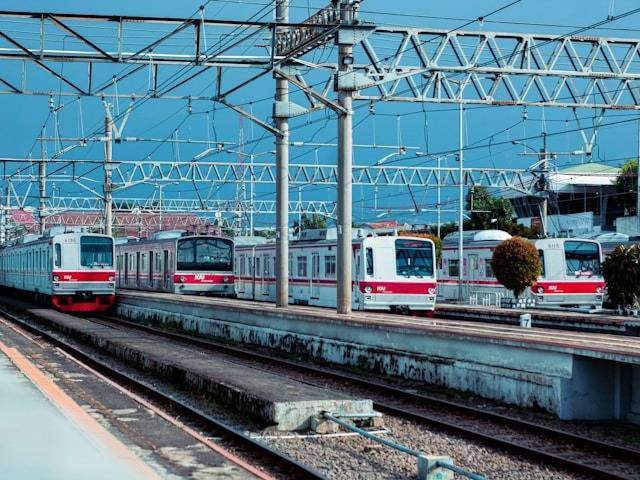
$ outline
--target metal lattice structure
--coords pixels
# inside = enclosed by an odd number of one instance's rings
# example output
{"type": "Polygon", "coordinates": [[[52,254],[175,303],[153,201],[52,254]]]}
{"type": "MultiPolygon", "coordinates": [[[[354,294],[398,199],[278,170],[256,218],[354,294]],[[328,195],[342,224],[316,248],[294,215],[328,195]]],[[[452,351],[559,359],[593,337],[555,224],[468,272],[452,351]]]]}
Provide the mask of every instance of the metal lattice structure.
{"type": "MultiPolygon", "coordinates": [[[[168,183],[172,182],[230,184],[240,183],[271,184],[275,182],[275,163],[256,163],[239,170],[236,162],[194,162],[148,161],[144,162],[120,161],[113,166],[112,173],[116,191],[151,182],[168,183]]],[[[453,187],[460,185],[458,168],[439,168],[432,166],[378,165],[380,166],[354,166],[352,170],[352,181],[354,185],[371,186],[453,187]]],[[[526,169],[475,168],[464,168],[464,187],[484,186],[490,188],[511,189],[524,193],[530,193],[535,190],[530,173],[526,169]]],[[[333,165],[289,164],[289,182],[293,185],[335,185],[337,181],[337,167],[333,165]]],[[[82,185],[88,190],[92,188],[85,178],[84,169],[90,170],[95,162],[78,160],[72,174],[53,174],[48,177],[50,181],[61,182],[67,181],[82,185]]],[[[27,185],[37,180],[37,166],[33,172],[13,175],[10,181],[27,185]]]]}

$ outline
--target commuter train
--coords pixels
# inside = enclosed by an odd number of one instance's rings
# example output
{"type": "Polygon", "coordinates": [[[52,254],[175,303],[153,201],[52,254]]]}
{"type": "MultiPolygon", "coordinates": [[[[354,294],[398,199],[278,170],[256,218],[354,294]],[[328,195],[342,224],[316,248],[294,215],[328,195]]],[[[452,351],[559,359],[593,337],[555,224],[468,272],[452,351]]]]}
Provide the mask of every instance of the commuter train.
{"type": "MultiPolygon", "coordinates": [[[[353,257],[352,306],[353,310],[430,311],[434,310],[437,290],[435,264],[435,251],[433,242],[424,238],[389,236],[366,236],[361,232],[362,237],[353,239],[352,246],[353,257]]],[[[336,307],[337,238],[335,229],[302,230],[299,239],[290,243],[288,263],[289,271],[289,303],[326,307],[336,307]]],[[[272,243],[241,245],[237,241],[235,251],[236,286],[238,298],[274,302],[276,293],[275,262],[276,245],[272,243]]]]}
{"type": "MultiPolygon", "coordinates": [[[[538,250],[542,268],[542,272],[537,282],[528,289],[524,295],[537,306],[586,307],[601,308],[605,293],[605,282],[601,272],[601,264],[602,256],[599,242],[591,240],[575,238],[555,238],[531,240],[538,250]]],[[[493,252],[498,244],[511,237],[508,233],[498,230],[466,231],[463,237],[463,280],[461,288],[458,280],[460,268],[458,254],[458,234],[454,233],[446,236],[443,241],[442,264],[438,274],[439,300],[458,300],[462,289],[462,298],[478,304],[489,305],[500,305],[502,298],[513,298],[513,294],[499,283],[492,272],[491,263],[493,252]]]]}
{"type": "Polygon", "coordinates": [[[217,235],[191,235],[181,230],[158,232],[146,240],[128,239],[119,239],[116,244],[117,286],[123,289],[148,290],[184,294],[212,294],[228,296],[235,296],[233,265],[233,240],[217,235]]]}
{"type": "Polygon", "coordinates": [[[0,286],[32,293],[38,299],[51,304],[57,309],[64,312],[102,312],[110,308],[115,302],[114,244],[111,237],[96,233],[63,233],[46,236],[29,235],[24,237],[20,243],[0,248],[0,286]]]}

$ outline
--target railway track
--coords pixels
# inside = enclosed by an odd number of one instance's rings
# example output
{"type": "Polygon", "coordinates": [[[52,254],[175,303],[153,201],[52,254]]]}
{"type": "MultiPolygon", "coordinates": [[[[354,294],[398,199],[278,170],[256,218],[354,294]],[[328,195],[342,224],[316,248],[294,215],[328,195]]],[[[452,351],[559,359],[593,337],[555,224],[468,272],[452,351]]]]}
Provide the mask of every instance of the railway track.
{"type": "Polygon", "coordinates": [[[234,450],[242,452],[243,456],[249,457],[256,468],[267,467],[268,474],[265,478],[276,478],[309,479],[326,480],[325,476],[266,445],[253,439],[247,435],[193,407],[165,393],[151,385],[127,374],[106,363],[94,358],[72,344],[28,321],[4,310],[0,310],[0,314],[5,318],[25,330],[46,340],[80,363],[89,367],[113,382],[125,390],[134,392],[150,401],[157,407],[184,421],[191,421],[208,434],[224,440],[225,444],[233,446],[234,450]]]}
{"type": "Polygon", "coordinates": [[[347,373],[288,360],[243,348],[193,336],[130,322],[119,318],[102,316],[96,320],[183,342],[205,349],[232,355],[267,365],[282,367],[303,374],[306,382],[313,383],[314,377],[320,384],[323,379],[330,379],[349,387],[357,387],[365,390],[367,396],[374,400],[374,409],[431,426],[527,457],[542,461],[600,479],[640,479],[640,450],[594,439],[570,432],[423,394],[412,392],[374,380],[367,379],[347,373]]]}

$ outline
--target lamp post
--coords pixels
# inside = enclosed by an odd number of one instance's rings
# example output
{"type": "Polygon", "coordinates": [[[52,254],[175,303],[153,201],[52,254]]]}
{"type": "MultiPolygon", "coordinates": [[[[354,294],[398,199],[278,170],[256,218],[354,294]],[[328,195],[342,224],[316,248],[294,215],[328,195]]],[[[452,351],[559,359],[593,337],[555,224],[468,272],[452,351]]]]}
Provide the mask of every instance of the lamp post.
{"type": "Polygon", "coordinates": [[[275,155],[276,154],[275,150],[256,153],[245,153],[241,151],[229,149],[225,151],[228,153],[233,153],[244,157],[248,157],[250,162],[250,172],[251,176],[250,185],[250,201],[249,220],[249,224],[250,236],[254,236],[254,203],[255,197],[254,187],[255,179],[253,165],[254,167],[254,159],[261,156],[270,154],[275,155]]]}
{"type": "Polygon", "coordinates": [[[179,182],[174,182],[166,183],[162,184],[157,182],[141,182],[144,183],[154,185],[158,189],[159,195],[158,194],[159,208],[159,230],[157,231],[162,231],[163,227],[163,189],[168,186],[173,185],[179,185],[179,182]]]}
{"type": "MultiPolygon", "coordinates": [[[[394,156],[400,156],[406,154],[406,150],[403,146],[397,152],[393,152],[384,156],[371,166],[374,167],[382,165],[385,161],[394,156]]],[[[378,188],[377,183],[374,187],[374,211],[378,210],[377,209],[377,204],[378,188]]],[[[415,154],[419,155],[420,151],[415,154]]]]}

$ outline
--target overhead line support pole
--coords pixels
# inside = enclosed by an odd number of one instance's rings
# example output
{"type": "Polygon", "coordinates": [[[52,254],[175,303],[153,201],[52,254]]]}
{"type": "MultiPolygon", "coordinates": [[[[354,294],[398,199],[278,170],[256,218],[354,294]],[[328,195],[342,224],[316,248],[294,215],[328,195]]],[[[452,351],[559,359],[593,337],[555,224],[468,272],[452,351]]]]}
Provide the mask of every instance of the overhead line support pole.
{"type": "Polygon", "coordinates": [[[464,226],[464,169],[463,165],[464,157],[464,108],[463,103],[459,103],[459,150],[458,154],[459,168],[459,205],[458,228],[459,239],[458,242],[458,300],[463,302],[464,262],[464,244],[463,240],[464,226]]]}
{"type": "Polygon", "coordinates": [[[105,116],[105,148],[104,171],[105,176],[104,189],[104,234],[111,236],[112,234],[113,219],[112,206],[112,193],[113,189],[112,180],[112,172],[111,168],[112,156],[113,121],[110,115],[105,116]]]}
{"type": "MultiPolygon", "coordinates": [[[[353,90],[339,87],[340,79],[336,77],[336,88],[338,88],[338,102],[343,111],[338,113],[338,126],[337,213],[337,314],[350,314],[352,306],[352,263],[353,259],[352,238],[352,184],[353,116],[352,108],[353,98],[353,90]]],[[[353,58],[353,40],[349,38],[343,38],[338,32],[338,70],[337,75],[345,77],[352,72],[353,58]]],[[[340,0],[340,23],[349,25],[353,22],[355,3],[349,0],[340,0]]]]}
{"type": "MultiPolygon", "coordinates": [[[[276,73],[275,111],[280,114],[274,115],[276,132],[276,307],[284,308],[288,306],[289,275],[288,267],[289,215],[288,209],[289,199],[289,124],[288,117],[278,111],[278,107],[285,104],[289,101],[288,81],[276,73]]],[[[276,10],[276,20],[278,24],[288,23],[289,0],[276,0],[275,4],[276,10]]],[[[288,27],[278,27],[274,29],[274,36],[281,32],[286,31],[288,27]]]]}

